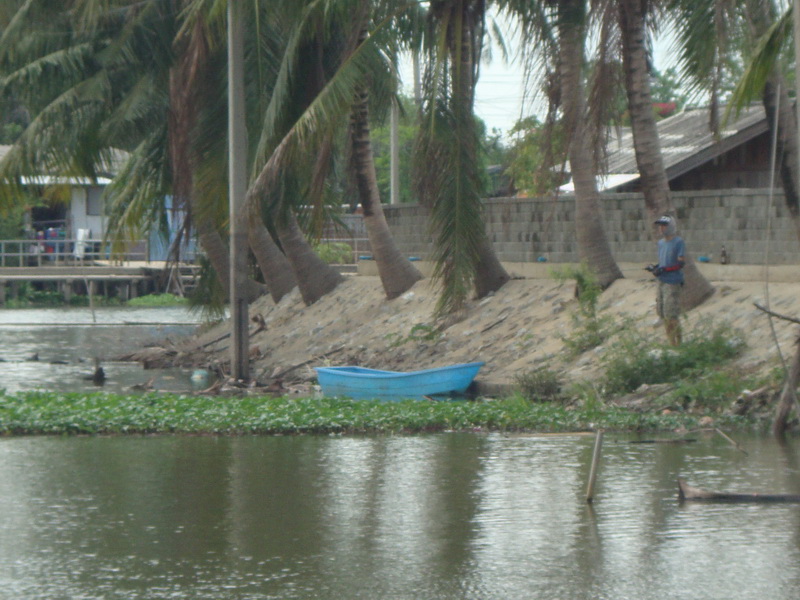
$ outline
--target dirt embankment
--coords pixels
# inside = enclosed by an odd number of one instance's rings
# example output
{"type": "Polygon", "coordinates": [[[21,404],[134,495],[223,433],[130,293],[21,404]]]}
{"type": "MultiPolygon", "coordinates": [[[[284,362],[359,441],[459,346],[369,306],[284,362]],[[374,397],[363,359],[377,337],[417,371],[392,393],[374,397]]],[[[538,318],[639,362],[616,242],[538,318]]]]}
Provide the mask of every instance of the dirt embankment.
{"type": "MultiPolygon", "coordinates": [[[[316,304],[305,306],[296,290],[275,305],[267,296],[251,304],[251,374],[261,385],[301,383],[315,379],[314,365],[355,365],[394,370],[413,370],[473,361],[485,362],[476,380],[479,391],[485,394],[501,393],[513,386],[516,376],[544,365],[563,374],[565,382],[595,379],[604,348],[593,349],[573,359],[567,359],[563,339],[573,330],[574,285],[547,279],[514,279],[492,296],[470,302],[463,313],[445,323],[433,322],[433,312],[438,291],[426,280],[418,282],[407,294],[387,302],[377,277],[352,276],[316,304]]],[[[683,321],[684,332],[709,321],[726,322],[743,331],[748,348],[738,361],[742,369],[767,371],[779,364],[778,351],[767,316],[753,305],[768,303],[774,312],[800,317],[800,283],[771,283],[768,288],[761,282],[714,282],[716,292],[710,300],[690,312],[683,321]]],[[[166,349],[151,349],[135,354],[135,358],[155,364],[168,364],[227,370],[229,354],[228,323],[222,323],[166,349]]],[[[603,315],[630,320],[647,333],[663,340],[664,332],[654,312],[655,282],[646,275],[641,278],[619,280],[601,295],[600,306],[603,315]]],[[[785,357],[792,357],[798,327],[782,321],[775,321],[778,344],[785,357]]]]}

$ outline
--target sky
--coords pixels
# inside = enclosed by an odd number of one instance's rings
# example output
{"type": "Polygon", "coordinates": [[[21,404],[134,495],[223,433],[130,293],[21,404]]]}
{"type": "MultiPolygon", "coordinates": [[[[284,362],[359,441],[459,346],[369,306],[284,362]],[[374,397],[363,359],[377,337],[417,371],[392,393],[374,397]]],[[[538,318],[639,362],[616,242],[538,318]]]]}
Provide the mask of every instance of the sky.
{"type": "MultiPolygon", "coordinates": [[[[481,65],[480,74],[476,89],[475,112],[486,124],[488,133],[497,128],[507,142],[510,138],[508,133],[521,116],[529,116],[533,111],[530,100],[526,101],[525,114],[522,113],[524,96],[523,83],[523,68],[518,61],[507,64],[502,60],[500,51],[496,49],[491,53],[494,59],[481,65]]],[[[654,64],[659,71],[663,71],[670,66],[669,53],[669,43],[665,41],[657,41],[654,50],[654,64]]],[[[409,58],[400,68],[405,92],[411,95],[413,88],[413,72],[409,58]]],[[[513,58],[515,40],[511,39],[508,43],[510,52],[513,58]]]]}

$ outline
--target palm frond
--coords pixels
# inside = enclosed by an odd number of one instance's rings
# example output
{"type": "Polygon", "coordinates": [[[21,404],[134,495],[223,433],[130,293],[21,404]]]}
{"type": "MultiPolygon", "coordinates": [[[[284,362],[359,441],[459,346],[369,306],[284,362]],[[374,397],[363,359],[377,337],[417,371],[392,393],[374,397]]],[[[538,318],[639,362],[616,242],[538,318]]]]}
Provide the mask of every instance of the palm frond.
{"type": "Polygon", "coordinates": [[[789,6],[788,10],[771,26],[767,32],[759,41],[741,79],[736,86],[723,120],[728,120],[732,114],[737,114],[756,98],[761,96],[768,78],[778,62],[778,57],[787,41],[791,39],[793,31],[793,7],[789,6]]]}

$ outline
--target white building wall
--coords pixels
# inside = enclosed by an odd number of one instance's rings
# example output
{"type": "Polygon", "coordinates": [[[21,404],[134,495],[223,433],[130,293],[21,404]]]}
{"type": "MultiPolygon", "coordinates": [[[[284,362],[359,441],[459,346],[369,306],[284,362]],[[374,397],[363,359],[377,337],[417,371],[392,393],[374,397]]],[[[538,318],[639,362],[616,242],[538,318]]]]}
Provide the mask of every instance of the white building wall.
{"type": "Polygon", "coordinates": [[[82,186],[72,188],[69,218],[71,230],[68,235],[74,238],[79,229],[89,229],[91,239],[103,239],[105,232],[106,218],[102,204],[98,204],[103,192],[104,186],[82,186]],[[98,212],[102,214],[88,214],[98,212]]]}

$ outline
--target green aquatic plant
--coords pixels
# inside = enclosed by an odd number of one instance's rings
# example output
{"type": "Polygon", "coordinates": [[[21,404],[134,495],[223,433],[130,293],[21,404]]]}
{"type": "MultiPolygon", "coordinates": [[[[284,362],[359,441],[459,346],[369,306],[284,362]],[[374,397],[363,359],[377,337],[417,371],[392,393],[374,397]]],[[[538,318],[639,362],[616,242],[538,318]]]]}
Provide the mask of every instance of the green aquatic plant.
{"type": "MultiPolygon", "coordinates": [[[[239,435],[244,434],[338,434],[439,432],[443,431],[556,432],[586,431],[600,427],[609,431],[644,431],[671,430],[677,427],[696,428],[701,414],[677,413],[667,415],[639,413],[617,407],[600,405],[569,407],[561,403],[531,402],[520,394],[497,400],[429,402],[417,399],[399,402],[359,401],[335,398],[213,397],[149,393],[144,395],[86,394],[64,394],[41,392],[0,395],[0,435],[129,434],[161,433],[239,435]]],[[[723,415],[715,417],[719,427],[732,428],[752,427],[755,422],[745,417],[723,415]]]]}
{"type": "Polygon", "coordinates": [[[707,323],[692,330],[681,345],[676,347],[653,343],[651,338],[635,331],[628,331],[617,343],[610,347],[603,360],[605,371],[604,393],[609,396],[631,392],[637,389],[643,384],[653,384],[676,381],[682,378],[700,379],[708,368],[722,364],[740,354],[745,346],[744,335],[728,325],[707,323]]]}
{"type": "Polygon", "coordinates": [[[187,305],[189,301],[185,298],[174,294],[166,293],[162,293],[160,294],[151,294],[129,299],[126,305],[138,307],[162,307],[187,305]]]}

